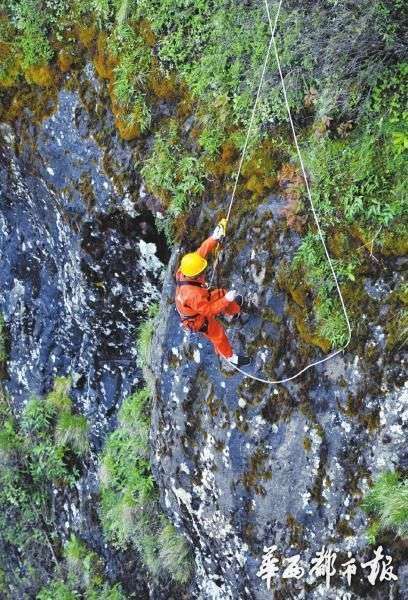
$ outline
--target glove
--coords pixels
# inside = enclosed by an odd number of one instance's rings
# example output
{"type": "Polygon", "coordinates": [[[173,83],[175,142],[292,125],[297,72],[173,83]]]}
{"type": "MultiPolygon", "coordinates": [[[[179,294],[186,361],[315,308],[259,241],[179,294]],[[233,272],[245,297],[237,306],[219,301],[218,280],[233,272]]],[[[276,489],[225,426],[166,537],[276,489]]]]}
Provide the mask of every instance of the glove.
{"type": "Polygon", "coordinates": [[[233,302],[238,294],[239,293],[235,290],[229,290],[225,295],[225,299],[230,302],[233,302]]]}
{"type": "Polygon", "coordinates": [[[226,224],[227,223],[226,219],[221,219],[214,231],[212,235],[213,238],[217,240],[221,240],[225,236],[225,232],[226,224]]]}

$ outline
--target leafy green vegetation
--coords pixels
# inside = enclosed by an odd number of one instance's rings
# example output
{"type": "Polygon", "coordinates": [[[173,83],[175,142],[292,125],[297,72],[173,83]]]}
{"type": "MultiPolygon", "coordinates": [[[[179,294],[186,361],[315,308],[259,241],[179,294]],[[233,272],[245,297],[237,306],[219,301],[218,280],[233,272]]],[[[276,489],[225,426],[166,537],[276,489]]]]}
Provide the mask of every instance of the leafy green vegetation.
{"type": "Polygon", "coordinates": [[[161,513],[158,501],[158,492],[151,471],[149,460],[149,429],[150,425],[149,408],[150,392],[143,388],[125,400],[118,414],[118,427],[109,437],[103,452],[100,471],[101,485],[101,519],[107,538],[120,548],[133,547],[138,550],[145,565],[153,576],[170,575],[174,580],[182,583],[188,581],[191,573],[191,561],[187,543],[161,513]]]}
{"type": "Polygon", "coordinates": [[[84,542],[75,536],[71,536],[70,540],[65,545],[63,554],[64,560],[64,576],[59,576],[46,586],[42,588],[36,597],[36,600],[73,600],[79,597],[84,598],[84,600],[125,600],[126,598],[122,590],[120,585],[110,585],[105,581],[103,564],[101,558],[87,547],[84,542]]]}
{"type": "MultiPolygon", "coordinates": [[[[124,139],[133,139],[153,128],[155,136],[150,155],[144,163],[142,171],[149,190],[162,200],[167,212],[163,220],[158,221],[171,243],[179,232],[180,217],[201,197],[210,172],[233,173],[235,153],[242,145],[269,36],[269,29],[263,4],[233,5],[227,0],[138,0],[56,0],[42,10],[39,0],[6,0],[0,22],[0,84],[9,87],[20,73],[39,85],[49,85],[53,74],[37,69],[51,63],[53,67],[62,46],[70,53],[78,53],[75,37],[85,28],[89,35],[85,44],[93,56],[97,72],[110,82],[110,91],[117,126],[124,139]],[[175,84],[178,106],[170,106],[170,118],[156,123],[152,118],[157,100],[175,100],[175,84]],[[180,127],[186,115],[185,102],[194,118],[194,128],[188,133],[180,127]],[[228,166],[224,165],[226,143],[231,147],[228,166]]],[[[305,146],[320,214],[327,222],[360,220],[365,226],[388,225],[404,213],[402,196],[404,153],[407,146],[406,119],[406,69],[390,71],[389,65],[403,55],[401,12],[404,0],[363,0],[351,8],[347,4],[329,3],[324,12],[321,6],[298,2],[283,8],[279,21],[278,40],[291,109],[300,124],[314,122],[319,131],[336,128],[340,135],[324,134],[319,141],[312,135],[305,146]],[[357,118],[362,120],[362,125],[346,136],[357,118]],[[371,93],[371,113],[367,114],[367,97],[371,93]],[[349,55],[351,39],[353,50],[352,61],[349,55]]],[[[276,65],[271,58],[250,145],[251,152],[256,151],[260,137],[277,137],[276,125],[288,122],[276,65]]]]}
{"type": "MultiPolygon", "coordinates": [[[[147,386],[125,399],[118,413],[118,427],[109,436],[102,455],[100,469],[101,493],[101,520],[107,538],[119,548],[125,549],[131,547],[138,551],[145,565],[153,577],[170,576],[178,583],[186,583],[191,576],[192,564],[189,547],[185,540],[161,512],[158,500],[158,492],[151,470],[149,453],[150,407],[151,390],[147,386]]],[[[151,346],[158,309],[158,304],[152,304],[147,311],[147,320],[140,325],[137,340],[138,360],[146,375],[150,361],[151,346]]]]}
{"type": "Polygon", "coordinates": [[[158,227],[164,229],[170,242],[172,242],[173,234],[172,224],[174,219],[192,206],[192,201],[198,197],[204,190],[205,173],[202,162],[197,158],[185,151],[179,142],[177,121],[171,120],[166,133],[156,133],[152,152],[145,162],[142,168],[141,173],[150,192],[164,201],[167,206],[167,214],[163,223],[157,219],[158,227]]]}
{"type": "MultiPolygon", "coordinates": [[[[9,553],[20,557],[18,567],[13,576],[22,580],[26,577],[34,586],[47,579],[56,564],[59,541],[55,536],[54,523],[53,490],[73,487],[80,476],[80,458],[85,449],[69,436],[59,440],[56,432],[61,413],[71,415],[71,402],[68,396],[69,382],[68,378],[57,378],[53,392],[44,398],[33,397],[27,402],[19,419],[14,416],[4,393],[0,393],[0,527],[2,542],[8,549],[9,553]],[[55,403],[55,396],[59,396],[59,404],[55,403]]],[[[11,576],[10,569],[5,569],[7,577],[11,576]]]]}
{"type": "Polygon", "coordinates": [[[307,163],[313,178],[314,197],[320,216],[327,227],[343,222],[351,225],[357,220],[362,224],[374,227],[381,225],[387,226],[394,220],[408,216],[408,197],[404,182],[407,171],[407,158],[403,148],[408,142],[408,113],[406,106],[408,95],[408,63],[403,63],[385,74],[373,91],[372,98],[366,108],[365,116],[357,130],[344,137],[332,136],[329,131],[320,140],[313,136],[306,150],[307,163]]]}
{"type": "Polygon", "coordinates": [[[21,53],[21,65],[24,70],[35,65],[47,64],[53,56],[54,52],[48,38],[47,31],[47,17],[45,11],[41,9],[41,3],[37,0],[22,0],[19,2],[10,2],[9,4],[17,32],[17,40],[18,47],[21,53]]]}
{"type": "Polygon", "coordinates": [[[396,288],[389,298],[392,307],[385,328],[388,335],[387,336],[386,348],[392,350],[395,348],[399,350],[407,345],[408,339],[408,283],[403,283],[396,288]]]}
{"type": "Polygon", "coordinates": [[[114,83],[115,97],[119,103],[126,106],[130,106],[142,87],[146,85],[147,80],[151,64],[151,53],[141,37],[136,33],[135,29],[126,24],[117,27],[109,41],[109,48],[113,55],[118,60],[118,66],[114,69],[115,75],[114,83]]]}
{"type": "Polygon", "coordinates": [[[152,2],[144,0],[139,2],[136,11],[137,16],[147,19],[150,23],[159,40],[158,47],[159,57],[164,67],[174,69],[185,80],[192,95],[207,107],[206,114],[210,115],[216,102],[221,98],[225,99],[222,131],[231,123],[246,123],[249,114],[251,99],[248,89],[258,76],[268,38],[268,29],[263,6],[236,6],[232,9],[228,2],[223,0],[216,2],[191,0],[186,3],[175,3],[170,0],[164,2],[156,0],[152,2]]]}
{"type": "Polygon", "coordinates": [[[72,402],[69,396],[70,378],[60,377],[55,380],[53,390],[44,398],[33,397],[27,403],[19,419],[14,416],[4,393],[0,390],[0,532],[5,552],[0,554],[0,562],[14,560],[16,564],[1,564],[4,577],[0,589],[5,598],[16,597],[15,590],[20,588],[35,590],[37,600],[71,600],[80,597],[90,600],[126,600],[119,585],[110,585],[105,581],[103,564],[101,558],[74,535],[63,549],[55,521],[55,492],[74,487],[80,476],[81,458],[88,447],[86,422],[84,417],[72,413],[72,402]],[[10,584],[14,590],[9,596],[10,584]]]}
{"type": "Polygon", "coordinates": [[[374,521],[367,532],[370,543],[375,543],[377,537],[383,531],[390,531],[403,538],[408,538],[408,479],[404,479],[396,472],[386,472],[379,477],[364,499],[362,506],[366,512],[374,517],[374,521]]]}
{"type": "Polygon", "coordinates": [[[147,81],[151,67],[152,58],[151,51],[135,28],[123,23],[115,28],[109,40],[108,48],[117,65],[114,69],[113,89],[115,101],[126,110],[126,117],[129,127],[136,126],[144,133],[150,126],[151,122],[151,111],[149,105],[146,101],[147,81]]]}
{"type": "MultiPolygon", "coordinates": [[[[359,127],[344,137],[343,130],[319,132],[320,139],[312,135],[305,149],[306,163],[311,174],[313,186],[313,196],[319,218],[325,230],[336,233],[336,227],[347,228],[351,236],[360,230],[366,231],[368,239],[378,236],[377,244],[381,247],[385,235],[389,236],[386,227],[399,225],[401,235],[406,235],[408,220],[408,198],[405,183],[408,163],[404,140],[408,135],[408,113],[406,109],[406,101],[408,97],[408,63],[403,63],[388,71],[384,79],[379,80],[367,105],[359,127]]],[[[319,237],[309,233],[303,240],[295,259],[294,266],[303,265],[306,281],[315,292],[315,312],[319,334],[330,340],[333,346],[341,346],[347,338],[347,331],[331,273],[319,237]]],[[[354,253],[341,259],[334,260],[334,267],[340,281],[355,281],[362,256],[354,253]]]]}
{"type": "MultiPolygon", "coordinates": [[[[319,236],[309,232],[305,237],[295,256],[292,268],[296,269],[303,268],[305,282],[315,292],[315,300],[314,304],[317,332],[324,338],[328,339],[333,346],[340,347],[346,342],[348,334],[347,325],[341,307],[332,273],[329,265],[319,236]]],[[[340,282],[346,280],[355,281],[356,258],[351,258],[349,262],[334,260],[333,265],[340,282]]]]}

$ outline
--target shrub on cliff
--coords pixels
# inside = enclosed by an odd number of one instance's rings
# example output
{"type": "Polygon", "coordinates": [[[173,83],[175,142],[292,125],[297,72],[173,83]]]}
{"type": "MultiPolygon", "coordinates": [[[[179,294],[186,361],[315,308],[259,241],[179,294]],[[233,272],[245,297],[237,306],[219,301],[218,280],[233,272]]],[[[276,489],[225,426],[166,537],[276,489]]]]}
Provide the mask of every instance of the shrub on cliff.
{"type": "Polygon", "coordinates": [[[166,131],[157,133],[155,137],[151,154],[147,157],[141,170],[142,175],[150,192],[160,199],[166,208],[165,222],[157,221],[157,226],[165,231],[171,244],[174,235],[173,226],[173,220],[189,209],[204,190],[205,172],[202,161],[186,150],[181,143],[180,135],[176,120],[171,120],[166,131]]]}
{"type": "Polygon", "coordinates": [[[63,555],[63,564],[66,574],[58,577],[40,591],[36,597],[36,600],[73,600],[79,597],[85,598],[88,600],[125,600],[125,596],[120,585],[111,585],[105,581],[103,564],[101,558],[94,552],[87,547],[85,543],[73,534],[70,539],[65,545],[63,555]]]}
{"type": "MultiPolygon", "coordinates": [[[[350,231],[354,236],[372,240],[380,250],[386,243],[391,249],[395,243],[395,254],[399,253],[400,238],[406,237],[408,222],[408,195],[404,186],[407,164],[408,124],[408,113],[406,109],[408,63],[401,63],[385,71],[373,88],[371,98],[366,102],[359,126],[350,129],[339,126],[334,127],[328,122],[325,128],[316,130],[309,138],[303,149],[306,164],[312,180],[314,201],[320,222],[327,233],[326,241],[334,240],[339,230],[350,231]]],[[[309,233],[304,238],[297,252],[294,267],[303,266],[305,280],[315,295],[316,326],[319,333],[337,347],[342,345],[347,339],[347,329],[330,270],[321,242],[317,235],[309,233]]],[[[340,283],[355,281],[360,266],[368,253],[369,245],[363,242],[359,249],[351,254],[349,244],[345,244],[345,250],[337,253],[333,263],[340,283]]]]}
{"type": "Polygon", "coordinates": [[[117,429],[109,436],[103,452],[100,469],[101,491],[101,518],[106,537],[118,547],[124,549],[131,547],[137,549],[146,567],[154,577],[170,576],[176,581],[184,583],[188,580],[191,573],[191,562],[188,546],[184,538],[174,529],[161,512],[158,500],[158,491],[153,478],[150,466],[148,441],[150,422],[149,411],[150,395],[148,390],[142,389],[126,399],[119,412],[117,429]]]}
{"type": "Polygon", "coordinates": [[[16,46],[15,51],[16,55],[20,54],[22,68],[27,69],[35,65],[47,64],[52,58],[54,53],[50,42],[48,38],[48,16],[45,10],[41,10],[41,3],[37,0],[22,0],[15,2],[9,0],[5,3],[10,15],[12,23],[16,30],[17,34],[14,42],[16,46]]]}
{"type": "MultiPolygon", "coordinates": [[[[19,583],[33,589],[48,579],[54,568],[57,560],[59,541],[56,535],[54,496],[54,491],[74,486],[80,475],[81,464],[79,460],[84,448],[77,445],[71,438],[55,442],[56,430],[62,405],[63,413],[75,417],[71,411],[71,402],[68,396],[69,380],[59,378],[52,392],[46,398],[32,397],[23,409],[20,419],[14,415],[5,394],[0,392],[0,531],[3,545],[7,550],[6,555],[18,556],[16,569],[5,568],[7,578],[11,577],[13,571],[18,573],[19,583]]],[[[7,559],[5,555],[0,554],[0,563],[7,559]]]]}

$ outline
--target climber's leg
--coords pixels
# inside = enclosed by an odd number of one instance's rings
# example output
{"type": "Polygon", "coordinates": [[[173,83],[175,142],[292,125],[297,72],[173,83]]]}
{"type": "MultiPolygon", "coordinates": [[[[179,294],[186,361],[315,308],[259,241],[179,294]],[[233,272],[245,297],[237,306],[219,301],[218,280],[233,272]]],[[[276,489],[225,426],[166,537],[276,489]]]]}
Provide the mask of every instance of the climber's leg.
{"type": "Polygon", "coordinates": [[[209,319],[207,331],[205,335],[213,344],[216,353],[229,359],[233,354],[233,350],[229,342],[224,329],[220,323],[215,319],[209,319]]]}

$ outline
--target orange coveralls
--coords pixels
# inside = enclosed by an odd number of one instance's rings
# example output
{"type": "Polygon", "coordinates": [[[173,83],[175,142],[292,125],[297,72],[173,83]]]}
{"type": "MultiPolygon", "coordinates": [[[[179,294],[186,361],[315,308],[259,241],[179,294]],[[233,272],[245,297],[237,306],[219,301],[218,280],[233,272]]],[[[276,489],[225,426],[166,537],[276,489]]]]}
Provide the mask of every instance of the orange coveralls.
{"type": "MultiPolygon", "coordinates": [[[[226,289],[215,289],[211,291],[205,286],[205,276],[201,274],[193,279],[187,278],[178,270],[176,274],[177,287],[175,300],[177,309],[182,319],[182,326],[192,331],[203,333],[212,343],[217,354],[229,358],[234,354],[223,327],[215,317],[220,314],[232,315],[240,313],[240,306],[235,302],[230,302],[225,299],[226,289]],[[180,286],[180,282],[186,283],[180,286]]],[[[211,237],[201,244],[197,253],[204,258],[217,246],[218,241],[211,237]]]]}

